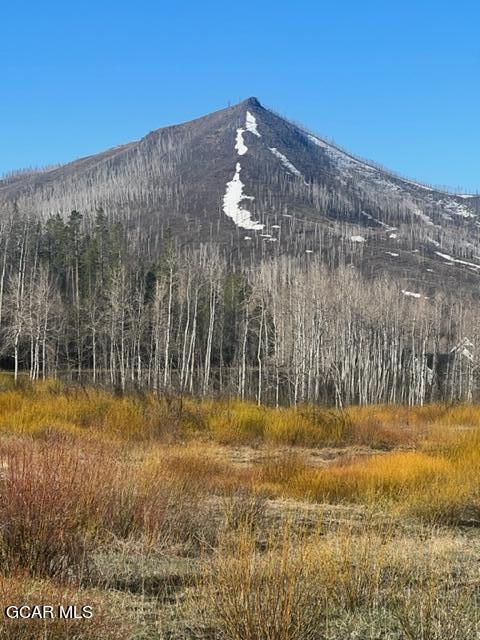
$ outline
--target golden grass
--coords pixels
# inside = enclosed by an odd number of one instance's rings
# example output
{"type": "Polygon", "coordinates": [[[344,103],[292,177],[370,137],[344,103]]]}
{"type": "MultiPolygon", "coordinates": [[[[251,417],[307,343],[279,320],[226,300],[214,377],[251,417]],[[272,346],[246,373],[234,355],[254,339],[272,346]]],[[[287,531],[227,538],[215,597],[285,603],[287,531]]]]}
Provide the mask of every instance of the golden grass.
{"type": "MultiPolygon", "coordinates": [[[[70,387],[52,380],[33,384],[23,380],[18,388],[0,378],[0,597],[4,602],[70,598],[77,605],[89,599],[99,608],[95,624],[68,627],[78,639],[148,637],[111,623],[107,605],[111,594],[83,590],[83,585],[108,585],[99,574],[98,556],[121,553],[129,571],[147,564],[151,553],[155,571],[167,556],[201,564],[200,573],[187,572],[193,589],[182,591],[181,604],[192,608],[194,637],[220,637],[232,640],[310,640],[314,638],[385,637],[419,640],[468,640],[479,635],[472,584],[477,580],[475,533],[469,533],[462,542],[436,525],[480,525],[480,408],[474,406],[354,407],[341,411],[322,407],[270,408],[239,401],[157,397],[151,394],[117,397],[99,389],[70,387]],[[285,504],[301,504],[302,512],[295,522],[283,527],[288,511],[277,511],[285,504]],[[327,523],[327,512],[341,514],[334,523],[327,523]],[[351,527],[340,525],[344,517],[352,519],[351,527]],[[135,549],[137,561],[130,558],[127,549],[135,549]]],[[[0,637],[23,640],[67,637],[61,624],[12,623],[0,621],[0,637]]],[[[191,637],[178,630],[168,637],[191,637]]]]}
{"type": "Polygon", "coordinates": [[[347,526],[333,535],[320,532],[308,533],[288,524],[280,532],[271,535],[261,544],[251,531],[244,531],[222,538],[214,557],[204,561],[190,604],[194,620],[204,620],[205,627],[218,629],[220,637],[232,640],[256,640],[260,638],[275,640],[316,640],[324,638],[371,637],[407,638],[411,640],[474,640],[480,629],[475,600],[476,573],[470,559],[465,557],[464,542],[440,535],[403,537],[398,535],[394,527],[380,534],[368,528],[362,533],[355,533],[347,526]],[[459,570],[462,574],[461,585],[455,577],[459,570]],[[459,562],[454,556],[465,558],[459,562]]]}
{"type": "Polygon", "coordinates": [[[480,424],[480,413],[465,407],[448,410],[442,407],[436,408],[435,415],[425,409],[409,409],[398,407],[351,408],[345,411],[307,406],[292,408],[259,407],[254,404],[237,400],[221,400],[167,399],[150,394],[124,396],[120,398],[101,390],[89,387],[68,387],[55,380],[32,383],[22,383],[18,388],[0,383],[4,391],[0,393],[0,433],[41,436],[42,432],[60,430],[80,437],[87,429],[103,438],[134,440],[190,438],[200,434],[223,444],[257,444],[266,443],[289,446],[315,446],[350,444],[366,444],[378,448],[415,444],[430,424],[441,418],[453,426],[458,414],[458,424],[480,424]]]}
{"type": "MultiPolygon", "coordinates": [[[[116,397],[104,391],[90,388],[69,388],[57,381],[49,380],[0,392],[0,433],[14,438],[25,437],[42,442],[63,442],[66,448],[106,448],[109,457],[116,448],[133,445],[131,449],[140,459],[122,466],[113,465],[139,492],[135,500],[140,500],[141,486],[167,486],[191,495],[194,487],[206,494],[226,495],[241,489],[269,495],[283,495],[323,502],[378,503],[396,511],[444,521],[476,523],[480,518],[478,477],[480,470],[480,407],[435,405],[415,408],[392,406],[352,407],[344,411],[315,407],[280,408],[262,407],[236,400],[196,400],[189,398],[164,398],[151,395],[116,397]],[[270,458],[240,469],[222,458],[214,443],[230,446],[248,445],[293,448],[286,456],[270,458]],[[372,455],[349,459],[320,468],[311,465],[300,447],[337,447],[360,446],[370,448],[372,455]],[[147,455],[143,449],[146,445],[151,450],[147,455]]],[[[112,477],[106,486],[120,482],[112,477]]]]}
{"type": "Polygon", "coordinates": [[[281,495],[329,503],[358,503],[384,507],[397,513],[417,515],[428,520],[449,523],[480,524],[480,441],[478,431],[459,434],[456,438],[450,437],[447,446],[444,441],[434,450],[430,441],[428,451],[401,451],[369,456],[332,464],[324,468],[317,468],[307,465],[301,456],[288,456],[265,464],[257,470],[256,484],[258,490],[265,490],[274,495],[281,495]]]}
{"type": "MultiPolygon", "coordinates": [[[[104,438],[134,440],[155,438],[161,436],[163,405],[152,396],[140,399],[135,397],[117,398],[110,394],[90,388],[69,390],[60,384],[36,383],[31,390],[10,390],[0,394],[0,432],[7,434],[41,436],[46,432],[59,431],[77,436],[83,436],[86,430],[91,431],[104,438]]],[[[169,421],[165,419],[165,425],[170,426],[169,421]]]]}
{"type": "Polygon", "coordinates": [[[260,638],[268,640],[316,640],[325,626],[325,611],[322,605],[323,595],[316,582],[310,574],[311,565],[306,560],[303,546],[295,545],[286,532],[279,545],[269,541],[269,548],[261,553],[257,548],[255,540],[248,531],[239,531],[233,540],[229,540],[221,546],[213,561],[206,562],[202,568],[198,586],[201,611],[198,618],[202,615],[220,631],[220,637],[232,640],[256,640],[260,638]]]}

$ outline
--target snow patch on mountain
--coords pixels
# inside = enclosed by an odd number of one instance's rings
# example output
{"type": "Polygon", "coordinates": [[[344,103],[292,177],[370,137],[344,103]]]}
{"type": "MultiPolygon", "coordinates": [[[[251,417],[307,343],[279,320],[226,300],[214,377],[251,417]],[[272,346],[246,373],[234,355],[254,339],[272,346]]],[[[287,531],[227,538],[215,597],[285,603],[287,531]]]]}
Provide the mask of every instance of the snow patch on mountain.
{"type": "Polygon", "coordinates": [[[243,134],[247,131],[259,137],[262,135],[258,132],[257,123],[254,115],[247,111],[246,114],[246,119],[244,127],[240,127],[236,129],[236,138],[235,149],[240,157],[246,154],[248,150],[248,148],[244,141],[243,134]]]}
{"type": "Polygon", "coordinates": [[[352,242],[361,243],[366,242],[365,238],[363,236],[359,235],[354,235],[350,238],[352,242]]]}
{"type": "Polygon", "coordinates": [[[269,148],[272,154],[278,158],[286,169],[292,174],[305,180],[303,175],[289,160],[285,155],[280,152],[277,148],[273,147],[274,148],[269,148]]]}
{"type": "Polygon", "coordinates": [[[443,199],[438,202],[451,214],[460,216],[466,218],[474,218],[477,216],[473,213],[461,203],[451,200],[443,199]]]}
{"type": "Polygon", "coordinates": [[[310,134],[306,135],[311,142],[325,150],[328,155],[339,164],[345,167],[360,167],[367,172],[376,172],[375,168],[368,165],[352,157],[329,144],[310,134]]]}
{"type": "Polygon", "coordinates": [[[463,260],[459,259],[453,257],[448,254],[445,254],[435,250],[435,254],[447,261],[453,263],[455,263],[463,265],[474,268],[475,269],[480,269],[480,265],[463,260]]]}
{"type": "Polygon", "coordinates": [[[246,130],[252,133],[258,137],[262,137],[258,130],[257,125],[256,119],[254,115],[250,112],[248,110],[246,113],[246,125],[245,123],[246,130]]]}
{"type": "Polygon", "coordinates": [[[248,150],[248,148],[245,144],[243,137],[243,134],[246,130],[242,128],[238,128],[236,131],[236,141],[235,148],[240,156],[244,155],[248,150]]]}
{"type": "Polygon", "coordinates": [[[384,228],[389,231],[395,231],[398,229],[395,227],[393,227],[387,224],[371,215],[364,211],[360,212],[368,219],[373,221],[377,223],[384,228]]]}
{"type": "Polygon", "coordinates": [[[432,188],[417,182],[411,180],[405,179],[407,178],[402,178],[402,181],[414,186],[422,189],[426,191],[430,191],[431,192],[435,190],[432,188]]]}
{"type": "MultiPolygon", "coordinates": [[[[391,191],[400,191],[399,186],[393,181],[388,180],[380,176],[383,172],[375,167],[354,157],[330,144],[327,143],[313,135],[307,134],[308,139],[316,145],[324,149],[328,155],[340,165],[346,168],[354,168],[368,175],[378,184],[391,191]]],[[[401,178],[403,182],[429,192],[434,192],[432,188],[412,180],[401,178]]]]}
{"type": "Polygon", "coordinates": [[[417,202],[418,196],[426,203],[429,211],[430,206],[443,208],[441,215],[447,219],[451,219],[451,216],[458,216],[467,220],[478,217],[467,204],[469,195],[453,196],[448,195],[438,198],[439,192],[432,188],[412,180],[397,177],[356,158],[311,134],[306,134],[308,139],[317,146],[323,149],[329,158],[335,163],[337,167],[345,172],[347,178],[361,185],[363,189],[379,189],[385,193],[402,198],[404,206],[414,215],[419,218],[427,225],[431,226],[435,224],[426,212],[424,207],[420,207],[417,202]],[[410,190],[413,186],[417,191],[410,190]],[[464,199],[465,204],[458,199],[464,199]],[[418,193],[419,188],[423,193],[418,193]]]}
{"type": "Polygon", "coordinates": [[[253,200],[253,196],[248,196],[243,193],[244,185],[240,179],[241,165],[237,161],[236,170],[233,178],[226,186],[226,192],[223,199],[223,211],[234,223],[238,227],[250,230],[262,230],[264,225],[253,220],[251,212],[241,206],[241,202],[246,199],[253,200]]]}
{"type": "Polygon", "coordinates": [[[403,290],[402,288],[402,294],[408,297],[421,298],[421,294],[419,293],[411,292],[407,290],[403,290]]]}

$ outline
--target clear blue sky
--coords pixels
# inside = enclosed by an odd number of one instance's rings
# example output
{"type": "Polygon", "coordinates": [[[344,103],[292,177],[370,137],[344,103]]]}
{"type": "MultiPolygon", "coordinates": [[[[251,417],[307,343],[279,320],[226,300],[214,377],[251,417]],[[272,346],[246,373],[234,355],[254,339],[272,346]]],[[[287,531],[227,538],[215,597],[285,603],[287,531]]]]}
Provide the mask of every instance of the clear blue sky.
{"type": "Polygon", "coordinates": [[[480,190],[480,5],[477,0],[318,1],[246,0],[239,1],[83,0],[78,2],[26,0],[2,3],[0,19],[0,173],[17,168],[63,162],[141,137],[150,130],[199,116],[254,94],[265,104],[359,154],[416,179],[470,191],[480,190]]]}

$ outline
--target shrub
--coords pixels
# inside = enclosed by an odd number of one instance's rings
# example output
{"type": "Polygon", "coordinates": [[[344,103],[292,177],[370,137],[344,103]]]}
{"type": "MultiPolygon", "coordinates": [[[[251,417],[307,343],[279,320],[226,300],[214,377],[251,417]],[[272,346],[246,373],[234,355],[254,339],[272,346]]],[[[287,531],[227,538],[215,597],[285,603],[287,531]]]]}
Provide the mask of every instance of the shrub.
{"type": "Polygon", "coordinates": [[[434,582],[429,583],[421,588],[409,588],[402,593],[398,593],[390,606],[395,618],[399,623],[406,640],[477,640],[480,632],[480,618],[478,614],[478,605],[474,589],[469,586],[464,586],[459,589],[449,581],[442,584],[434,582]]]}
{"type": "Polygon", "coordinates": [[[322,593],[302,554],[302,547],[293,546],[290,536],[286,535],[278,546],[270,540],[270,546],[266,553],[259,552],[249,531],[239,534],[217,554],[213,561],[204,564],[198,586],[200,593],[199,605],[205,620],[220,633],[220,637],[231,640],[322,640],[325,623],[325,610],[322,593]]]}
{"type": "Polygon", "coordinates": [[[3,571],[12,571],[19,567],[35,576],[70,576],[80,574],[88,568],[89,551],[94,544],[111,536],[126,537],[133,535],[153,538],[161,527],[169,498],[159,480],[146,472],[141,465],[127,464],[115,457],[114,449],[104,450],[87,446],[77,447],[67,443],[35,442],[7,443],[0,451],[2,473],[0,479],[0,553],[3,571]]]}

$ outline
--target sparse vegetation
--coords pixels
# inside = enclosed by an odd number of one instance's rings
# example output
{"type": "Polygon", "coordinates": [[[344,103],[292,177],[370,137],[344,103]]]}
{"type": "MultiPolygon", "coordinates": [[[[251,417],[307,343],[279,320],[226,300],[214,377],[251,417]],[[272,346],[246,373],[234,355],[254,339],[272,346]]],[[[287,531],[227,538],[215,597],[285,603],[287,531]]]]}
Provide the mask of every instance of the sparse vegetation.
{"type": "MultiPolygon", "coordinates": [[[[2,601],[68,600],[93,603],[98,613],[92,623],[77,621],[69,628],[73,638],[201,638],[229,640],[296,640],[388,637],[397,640],[473,640],[479,634],[477,565],[480,517],[480,410],[473,406],[377,407],[334,410],[320,407],[274,408],[236,401],[165,397],[150,394],[116,396],[97,389],[67,386],[55,380],[12,386],[4,378],[0,401],[0,544],[2,601]],[[122,629],[108,621],[122,611],[122,629]]],[[[40,628],[51,639],[63,637],[66,621],[2,621],[0,638],[37,638],[40,628]]]]}

